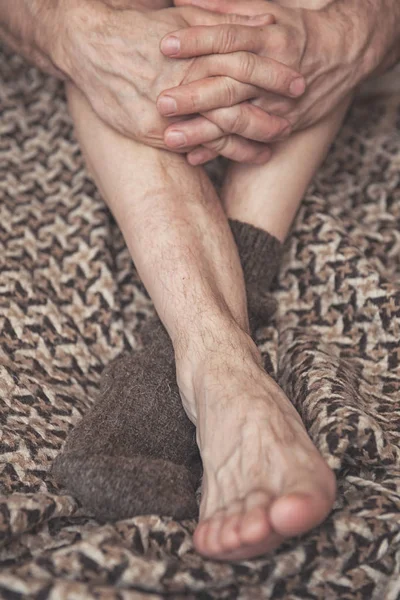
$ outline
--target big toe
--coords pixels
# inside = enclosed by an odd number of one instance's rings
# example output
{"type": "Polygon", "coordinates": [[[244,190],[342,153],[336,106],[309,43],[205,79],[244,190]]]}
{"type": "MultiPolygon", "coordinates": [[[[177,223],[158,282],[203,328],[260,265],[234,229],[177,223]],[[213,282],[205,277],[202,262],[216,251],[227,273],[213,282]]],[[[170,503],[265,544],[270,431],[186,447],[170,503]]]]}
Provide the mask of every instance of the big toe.
{"type": "Polygon", "coordinates": [[[267,494],[263,495],[259,492],[250,494],[244,503],[241,511],[232,515],[223,511],[200,523],[195,533],[194,542],[198,552],[213,559],[231,561],[251,559],[270,552],[276,548],[287,538],[302,534],[318,525],[326,518],[332,507],[335,495],[335,486],[333,474],[325,480],[326,486],[310,486],[305,492],[304,485],[271,501],[267,494]]]}
{"type": "Polygon", "coordinates": [[[285,537],[297,536],[304,533],[320,524],[327,516],[331,510],[335,496],[334,492],[329,489],[324,489],[320,488],[313,491],[301,492],[292,492],[282,496],[275,501],[271,507],[269,515],[271,524],[275,532],[285,537]]]}

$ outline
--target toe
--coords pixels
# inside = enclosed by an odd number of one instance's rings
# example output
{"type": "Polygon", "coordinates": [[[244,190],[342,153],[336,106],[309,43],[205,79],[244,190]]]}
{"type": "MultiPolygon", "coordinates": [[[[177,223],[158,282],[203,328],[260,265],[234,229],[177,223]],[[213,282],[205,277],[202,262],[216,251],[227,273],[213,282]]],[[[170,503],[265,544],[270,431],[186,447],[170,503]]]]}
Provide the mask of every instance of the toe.
{"type": "Polygon", "coordinates": [[[226,519],[221,530],[220,536],[220,540],[223,552],[230,552],[240,547],[241,543],[240,532],[240,528],[242,520],[242,513],[238,513],[228,516],[226,519]]]}
{"type": "Polygon", "coordinates": [[[272,526],[276,532],[285,537],[299,535],[307,531],[320,524],[326,517],[332,508],[333,500],[330,496],[325,493],[298,493],[286,494],[275,501],[270,511],[270,519],[272,526]]]}
{"type": "Polygon", "coordinates": [[[282,536],[279,536],[273,533],[268,539],[256,544],[252,544],[248,546],[242,545],[237,549],[230,552],[226,552],[222,553],[218,556],[218,560],[231,562],[252,559],[265,555],[273,550],[281,544],[283,540],[282,536]]]}
{"type": "Polygon", "coordinates": [[[223,526],[225,517],[223,514],[218,513],[209,519],[200,523],[197,528],[194,537],[194,543],[197,550],[203,555],[214,556],[221,552],[222,548],[220,537],[220,533],[223,526]]]}
{"type": "Polygon", "coordinates": [[[247,513],[243,518],[240,529],[240,538],[242,543],[246,545],[257,544],[266,540],[271,532],[271,527],[269,522],[268,511],[267,507],[263,507],[259,506],[254,508],[247,513]]]}
{"type": "Polygon", "coordinates": [[[222,548],[220,537],[220,533],[224,523],[224,515],[217,514],[211,521],[209,527],[209,531],[206,540],[207,549],[207,553],[211,555],[215,555],[221,552],[222,548]]]}

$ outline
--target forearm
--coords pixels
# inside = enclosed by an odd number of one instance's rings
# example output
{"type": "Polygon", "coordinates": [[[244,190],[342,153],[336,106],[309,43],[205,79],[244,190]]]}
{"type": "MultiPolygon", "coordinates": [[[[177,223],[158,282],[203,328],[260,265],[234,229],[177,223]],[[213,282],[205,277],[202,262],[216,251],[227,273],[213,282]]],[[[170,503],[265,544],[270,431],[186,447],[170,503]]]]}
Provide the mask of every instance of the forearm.
{"type": "Polygon", "coordinates": [[[27,58],[34,64],[46,72],[62,77],[62,73],[56,68],[51,59],[50,49],[54,38],[57,34],[58,25],[57,23],[60,0],[0,0],[0,40],[5,43],[15,51],[27,58]]]}
{"type": "Polygon", "coordinates": [[[0,40],[16,52],[22,55],[41,70],[64,79],[66,78],[64,73],[58,68],[53,60],[53,51],[62,33],[62,29],[68,19],[72,17],[74,10],[79,9],[79,13],[84,19],[85,3],[88,9],[88,16],[96,8],[96,4],[119,10],[127,9],[150,10],[158,10],[172,5],[172,0],[90,0],[86,2],[82,0],[0,0],[0,40]]]}

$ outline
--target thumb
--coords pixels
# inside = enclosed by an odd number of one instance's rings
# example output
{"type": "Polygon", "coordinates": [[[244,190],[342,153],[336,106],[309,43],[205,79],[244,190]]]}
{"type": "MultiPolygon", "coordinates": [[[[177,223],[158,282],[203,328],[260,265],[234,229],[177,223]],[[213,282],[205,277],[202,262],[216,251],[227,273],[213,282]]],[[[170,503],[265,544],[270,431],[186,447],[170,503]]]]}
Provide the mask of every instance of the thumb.
{"type": "Polygon", "coordinates": [[[273,12],[274,7],[273,3],[265,0],[182,0],[174,0],[175,6],[195,6],[202,9],[218,13],[243,15],[246,16],[256,16],[270,11],[273,12]]]}

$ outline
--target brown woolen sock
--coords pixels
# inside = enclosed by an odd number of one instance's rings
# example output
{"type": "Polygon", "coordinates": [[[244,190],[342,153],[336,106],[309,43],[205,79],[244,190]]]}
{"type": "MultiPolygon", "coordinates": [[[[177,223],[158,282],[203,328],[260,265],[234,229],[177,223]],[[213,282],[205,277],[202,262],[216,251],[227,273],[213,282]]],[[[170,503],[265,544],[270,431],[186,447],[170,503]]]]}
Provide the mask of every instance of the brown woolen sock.
{"type": "Polygon", "coordinates": [[[280,265],[282,254],[282,244],[276,237],[261,229],[249,224],[236,220],[229,220],[230,227],[237,247],[244,276],[246,291],[249,320],[252,337],[258,328],[268,323],[276,308],[276,301],[270,293],[270,289],[280,265]]]}
{"type": "MultiPolygon", "coordinates": [[[[112,362],[103,373],[97,401],[69,436],[63,450],[54,461],[51,472],[56,480],[81,502],[83,506],[101,521],[127,518],[141,514],[159,514],[180,519],[196,517],[198,511],[195,493],[201,477],[202,467],[195,436],[195,428],[184,411],[177,386],[173,346],[167,333],[159,319],[154,318],[143,329],[144,348],[121,356],[112,362]]],[[[279,265],[281,253],[281,243],[271,235],[253,226],[236,221],[229,221],[238,248],[244,273],[248,302],[250,323],[252,332],[267,322],[276,307],[268,292],[279,265]]]]}

